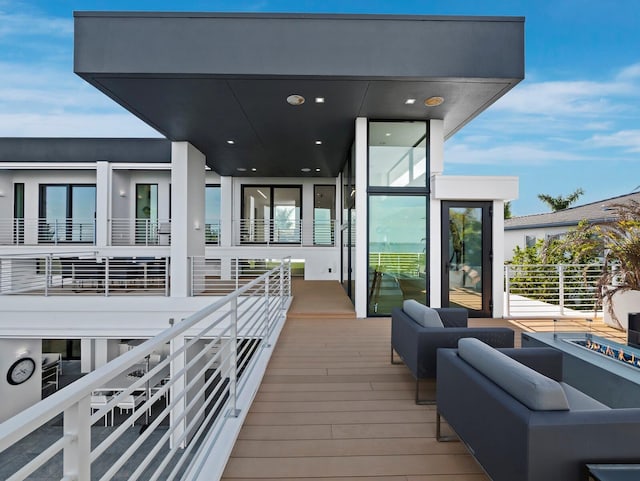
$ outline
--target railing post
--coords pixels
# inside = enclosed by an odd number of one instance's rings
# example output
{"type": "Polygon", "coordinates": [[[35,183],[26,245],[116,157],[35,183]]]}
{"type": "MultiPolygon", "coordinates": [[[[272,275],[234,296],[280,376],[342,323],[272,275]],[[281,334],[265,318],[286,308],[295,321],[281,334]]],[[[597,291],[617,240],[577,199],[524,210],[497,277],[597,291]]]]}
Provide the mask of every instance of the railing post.
{"type": "Polygon", "coordinates": [[[285,301],[284,298],[284,260],[281,260],[280,266],[279,269],[279,287],[280,305],[280,309],[283,314],[284,312],[285,301]]]}
{"type": "Polygon", "coordinates": [[[559,288],[558,290],[559,294],[559,298],[560,314],[564,316],[564,306],[565,302],[564,295],[564,265],[559,263],[558,268],[558,272],[559,288]]]}
{"type": "Polygon", "coordinates": [[[45,256],[45,297],[48,296],[48,291],[49,285],[52,281],[51,268],[51,255],[45,256]]]}
{"type": "Polygon", "coordinates": [[[238,318],[237,311],[238,307],[237,298],[235,294],[230,302],[231,314],[230,319],[231,325],[230,334],[229,373],[229,385],[230,409],[228,413],[228,417],[238,417],[240,412],[237,408],[237,344],[238,340],[237,335],[237,322],[238,318]]]}
{"type": "Polygon", "coordinates": [[[165,283],[165,296],[169,297],[170,293],[169,279],[170,277],[170,259],[169,257],[165,257],[165,267],[164,271],[165,283]]]}
{"type": "Polygon", "coordinates": [[[510,299],[510,266],[505,264],[505,313],[507,317],[510,317],[511,312],[510,311],[511,304],[510,299]]]}
{"type": "Polygon", "coordinates": [[[105,257],[105,281],[104,279],[105,285],[105,297],[109,297],[109,272],[110,268],[109,259],[108,257],[105,257]]]}
{"type": "Polygon", "coordinates": [[[145,219],[145,245],[148,246],[149,244],[149,237],[150,223],[150,219],[145,219]]]}
{"type": "Polygon", "coordinates": [[[79,481],[90,481],[91,477],[90,452],[91,452],[90,419],[90,405],[89,396],[85,396],[76,403],[72,405],[64,411],[63,420],[63,424],[64,436],[69,438],[70,443],[63,449],[63,474],[65,479],[73,479],[79,481]]]}
{"type": "Polygon", "coordinates": [[[264,317],[265,321],[265,325],[263,337],[263,348],[271,347],[267,341],[270,331],[270,299],[269,295],[270,281],[270,276],[269,274],[265,277],[264,294],[265,310],[264,317]]]}

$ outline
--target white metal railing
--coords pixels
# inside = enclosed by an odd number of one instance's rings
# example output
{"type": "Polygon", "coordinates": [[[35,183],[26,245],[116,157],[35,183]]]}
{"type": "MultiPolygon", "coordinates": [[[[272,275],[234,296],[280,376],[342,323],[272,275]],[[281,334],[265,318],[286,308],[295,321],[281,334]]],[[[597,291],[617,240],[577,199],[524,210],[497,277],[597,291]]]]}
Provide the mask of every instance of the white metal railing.
{"type": "Polygon", "coordinates": [[[220,245],[220,240],[221,226],[219,221],[206,221],[205,226],[205,243],[208,245],[220,245]]]}
{"type": "Polygon", "coordinates": [[[305,246],[335,246],[336,220],[306,222],[299,220],[240,219],[233,221],[234,245],[255,244],[281,244],[305,246]]]}
{"type": "Polygon", "coordinates": [[[140,245],[146,246],[153,245],[170,245],[171,241],[171,219],[126,218],[114,218],[109,220],[111,245],[125,245],[129,246],[140,245]]]}
{"type": "Polygon", "coordinates": [[[274,267],[280,261],[267,259],[239,258],[220,257],[216,258],[196,256],[190,258],[191,276],[190,294],[194,296],[209,295],[225,295],[245,285],[274,267]]]}
{"type": "Polygon", "coordinates": [[[505,317],[578,317],[595,316],[601,309],[597,295],[597,282],[602,273],[603,264],[519,265],[507,264],[505,268],[505,317]]]}
{"type": "Polygon", "coordinates": [[[38,454],[31,449],[20,451],[24,456],[33,455],[21,466],[13,468],[17,463],[4,463],[0,470],[4,479],[16,481],[39,475],[51,479],[86,481],[93,479],[107,481],[125,472],[128,480],[216,480],[221,475],[235,438],[255,394],[290,301],[290,261],[285,261],[236,291],[222,298],[55,393],[0,425],[0,453],[19,443],[29,444],[28,436],[44,435],[50,444],[38,454]],[[139,399],[141,404],[126,415],[117,408],[129,399],[139,399]],[[92,398],[99,394],[107,399],[105,403],[92,406],[92,398]],[[53,433],[46,426],[57,422],[62,426],[53,433]]]}
{"type": "Polygon", "coordinates": [[[107,257],[84,252],[80,254],[34,254],[0,256],[0,295],[73,295],[79,293],[108,296],[123,294],[143,294],[169,296],[169,257],[107,257]]]}
{"type": "Polygon", "coordinates": [[[85,219],[67,218],[57,219],[35,218],[2,218],[0,222],[0,245],[25,245],[78,243],[95,244],[95,219],[85,219]]]}

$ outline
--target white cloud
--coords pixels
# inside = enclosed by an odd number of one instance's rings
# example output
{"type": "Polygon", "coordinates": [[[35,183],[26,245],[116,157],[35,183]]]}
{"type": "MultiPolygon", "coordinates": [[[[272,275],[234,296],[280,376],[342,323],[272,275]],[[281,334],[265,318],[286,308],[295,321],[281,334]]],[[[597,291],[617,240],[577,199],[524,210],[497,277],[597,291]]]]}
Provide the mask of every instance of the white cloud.
{"type": "Polygon", "coordinates": [[[623,130],[607,135],[596,135],[592,137],[591,142],[598,147],[614,147],[621,148],[627,152],[640,152],[640,129],[636,129],[632,130],[623,130]]]}
{"type": "Polygon", "coordinates": [[[27,14],[23,13],[10,13],[6,11],[0,11],[0,38],[10,36],[44,36],[69,37],[73,35],[73,18],[64,18],[44,16],[38,13],[27,14]]]}
{"type": "Polygon", "coordinates": [[[445,145],[445,163],[450,164],[502,165],[540,165],[560,161],[583,161],[589,159],[585,155],[569,151],[550,149],[525,143],[521,144],[513,143],[495,146],[491,148],[475,149],[471,146],[464,144],[445,145]]]}
{"type": "Polygon", "coordinates": [[[97,114],[68,113],[30,114],[0,113],[0,136],[7,137],[162,137],[160,134],[140,120],[127,113],[97,114]]]}

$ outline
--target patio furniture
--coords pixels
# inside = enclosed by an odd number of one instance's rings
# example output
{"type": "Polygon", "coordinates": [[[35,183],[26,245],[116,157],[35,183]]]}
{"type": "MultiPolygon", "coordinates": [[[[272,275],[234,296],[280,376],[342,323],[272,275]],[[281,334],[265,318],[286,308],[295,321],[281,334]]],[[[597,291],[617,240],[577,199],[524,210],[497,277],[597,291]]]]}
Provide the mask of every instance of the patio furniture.
{"type": "Polygon", "coordinates": [[[416,381],[416,404],[434,404],[434,400],[419,399],[419,380],[424,379],[435,379],[437,372],[437,358],[436,353],[439,348],[456,348],[459,339],[467,337],[474,337],[482,340],[495,347],[514,347],[514,334],[512,330],[507,328],[467,328],[468,318],[468,313],[466,309],[456,308],[441,308],[431,309],[413,300],[404,300],[402,308],[396,308],[392,309],[391,334],[391,361],[394,365],[394,350],[411,371],[416,381]],[[438,327],[420,325],[417,320],[423,321],[425,314],[433,316],[435,312],[441,323],[438,327]]]}
{"type": "Polygon", "coordinates": [[[469,449],[493,481],[579,481],[584,479],[584,468],[587,463],[615,460],[619,462],[637,462],[640,439],[640,409],[612,409],[562,381],[562,353],[550,348],[495,349],[475,339],[460,339],[459,349],[440,349],[438,355],[436,429],[438,441],[449,440],[441,435],[441,416],[469,449]]]}
{"type": "MultiPolygon", "coordinates": [[[[101,393],[92,393],[90,400],[90,408],[92,414],[97,411],[103,408],[108,404],[111,399],[111,397],[101,393]]],[[[111,415],[113,425],[113,410],[111,410],[105,414],[104,418],[105,426],[109,425],[108,424],[108,418],[109,412],[111,415]]]]}
{"type": "Polygon", "coordinates": [[[116,406],[119,410],[121,415],[124,412],[134,412],[137,408],[140,405],[145,402],[146,396],[143,392],[142,394],[133,394],[124,396],[122,400],[117,403],[116,406]]]}

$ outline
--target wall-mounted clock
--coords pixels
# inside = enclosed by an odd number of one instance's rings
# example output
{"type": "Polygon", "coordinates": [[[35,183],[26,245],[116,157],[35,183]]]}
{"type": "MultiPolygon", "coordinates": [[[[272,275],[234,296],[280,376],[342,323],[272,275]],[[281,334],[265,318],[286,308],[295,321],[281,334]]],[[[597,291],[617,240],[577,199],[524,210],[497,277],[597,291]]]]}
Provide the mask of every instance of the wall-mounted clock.
{"type": "Polygon", "coordinates": [[[7,382],[12,385],[18,385],[27,381],[34,374],[36,366],[35,359],[28,357],[24,357],[19,359],[12,364],[8,370],[7,375],[7,382]]]}

